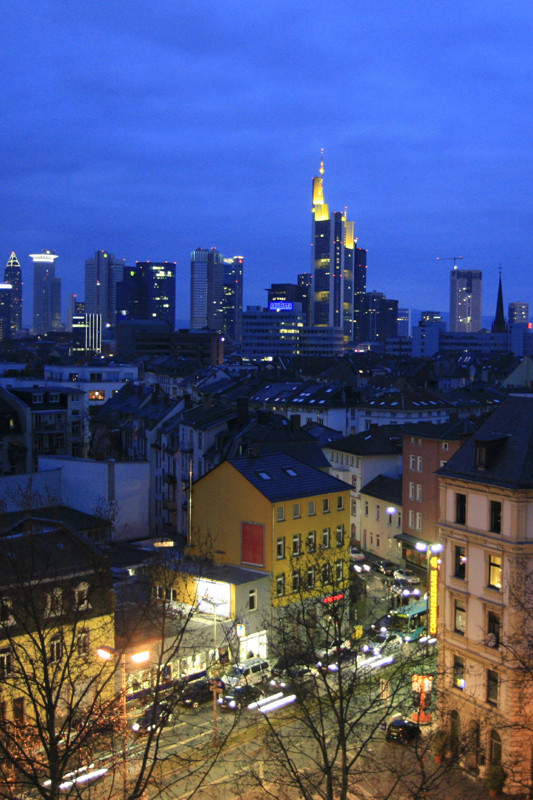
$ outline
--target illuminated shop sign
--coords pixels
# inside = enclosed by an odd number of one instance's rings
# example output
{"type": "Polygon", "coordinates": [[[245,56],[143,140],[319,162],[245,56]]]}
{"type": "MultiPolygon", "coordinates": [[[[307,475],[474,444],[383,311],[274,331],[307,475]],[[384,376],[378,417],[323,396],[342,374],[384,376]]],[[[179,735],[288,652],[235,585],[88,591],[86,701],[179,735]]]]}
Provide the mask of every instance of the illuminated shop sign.
{"type": "Polygon", "coordinates": [[[273,301],[269,303],[269,310],[274,311],[292,311],[294,306],[293,302],[287,301],[273,301]]]}
{"type": "Polygon", "coordinates": [[[434,636],[437,632],[438,610],[438,585],[439,563],[439,558],[436,556],[431,556],[429,560],[430,571],[429,578],[429,634],[434,636]]]}

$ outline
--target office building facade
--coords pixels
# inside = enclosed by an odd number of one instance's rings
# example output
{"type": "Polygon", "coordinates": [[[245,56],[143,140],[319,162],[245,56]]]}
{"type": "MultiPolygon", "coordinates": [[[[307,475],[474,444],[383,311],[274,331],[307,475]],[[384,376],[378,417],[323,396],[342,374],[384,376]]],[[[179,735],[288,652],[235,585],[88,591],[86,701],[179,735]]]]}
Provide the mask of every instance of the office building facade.
{"type": "Polygon", "coordinates": [[[516,324],[528,326],[529,321],[529,304],[525,302],[512,302],[508,304],[508,324],[509,328],[516,324]]]}
{"type": "Polygon", "coordinates": [[[202,248],[196,248],[191,254],[190,316],[190,329],[194,330],[206,328],[214,332],[222,333],[224,325],[224,258],[214,247],[209,250],[202,248]]]}
{"type": "Polygon", "coordinates": [[[242,339],[243,284],[244,260],[242,256],[235,256],[231,258],[224,258],[223,285],[223,332],[234,344],[239,344],[242,339]]]}
{"type": "Polygon", "coordinates": [[[482,324],[482,272],[478,270],[462,270],[455,268],[450,272],[450,333],[475,333],[481,330],[482,324]]]}
{"type": "Polygon", "coordinates": [[[53,250],[44,250],[39,254],[30,254],[33,261],[33,333],[39,335],[45,334],[51,331],[59,331],[61,327],[61,280],[55,276],[55,265],[58,255],[53,250]]]}
{"type": "Polygon", "coordinates": [[[4,341],[11,338],[12,330],[11,331],[12,309],[12,288],[11,284],[4,283],[0,283],[0,341],[4,341]]]}
{"type": "Polygon", "coordinates": [[[12,252],[4,271],[4,283],[11,285],[12,289],[11,294],[11,333],[14,334],[22,328],[22,273],[20,264],[14,252],[12,252]]]}
{"type": "Polygon", "coordinates": [[[364,293],[361,299],[360,332],[360,341],[369,342],[384,342],[388,338],[392,338],[398,336],[398,301],[387,298],[382,292],[375,292],[364,293]]]}
{"type": "Polygon", "coordinates": [[[123,279],[116,285],[117,322],[121,322],[127,319],[146,320],[164,320],[175,330],[176,280],[176,262],[154,262],[136,262],[135,267],[124,268],[123,279]]]}
{"type": "Polygon", "coordinates": [[[114,327],[116,323],[116,313],[117,309],[116,298],[116,288],[118,283],[123,280],[124,267],[124,261],[118,259],[112,254],[104,250],[95,251],[94,257],[85,260],[85,295],[86,313],[91,314],[100,314],[104,327],[114,327]]]}

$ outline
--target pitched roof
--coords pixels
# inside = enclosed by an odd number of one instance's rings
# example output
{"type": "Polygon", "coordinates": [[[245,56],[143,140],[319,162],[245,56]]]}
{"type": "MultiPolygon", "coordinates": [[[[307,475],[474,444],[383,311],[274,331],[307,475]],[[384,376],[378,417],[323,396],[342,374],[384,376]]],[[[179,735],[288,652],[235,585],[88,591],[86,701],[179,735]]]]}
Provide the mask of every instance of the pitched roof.
{"type": "Polygon", "coordinates": [[[270,501],[275,502],[309,496],[343,492],[351,488],[350,485],[285,453],[279,453],[265,456],[230,459],[229,463],[250,483],[270,501]]]}
{"type": "Polygon", "coordinates": [[[402,453],[402,444],[403,426],[397,426],[387,425],[385,426],[372,426],[370,429],[338,439],[325,446],[332,449],[356,455],[397,455],[402,453]]]}
{"type": "Polygon", "coordinates": [[[361,489],[361,494],[369,495],[396,505],[401,505],[402,501],[402,479],[385,476],[380,474],[373,479],[361,489]]]}
{"type": "Polygon", "coordinates": [[[428,421],[416,423],[406,423],[404,427],[404,434],[410,436],[418,436],[416,437],[453,441],[458,441],[472,434],[479,428],[482,420],[458,419],[453,419],[442,422],[434,423],[428,421]]]}
{"type": "Polygon", "coordinates": [[[448,477],[518,489],[533,489],[533,395],[510,395],[494,412],[472,437],[449,460],[436,474],[448,477]],[[484,448],[489,457],[485,459],[483,467],[478,466],[479,462],[476,456],[480,448],[484,448]]]}

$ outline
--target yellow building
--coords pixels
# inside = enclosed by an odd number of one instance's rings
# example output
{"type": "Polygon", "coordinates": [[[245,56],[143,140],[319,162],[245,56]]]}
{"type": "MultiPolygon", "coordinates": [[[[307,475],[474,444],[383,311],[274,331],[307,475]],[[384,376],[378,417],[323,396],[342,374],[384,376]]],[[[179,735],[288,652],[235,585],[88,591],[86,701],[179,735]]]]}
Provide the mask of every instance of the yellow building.
{"type": "Polygon", "coordinates": [[[50,725],[74,724],[86,708],[102,708],[114,695],[114,681],[110,680],[96,654],[97,648],[114,644],[114,608],[109,569],[105,561],[82,539],[54,521],[29,518],[2,532],[0,538],[0,716],[18,726],[35,726],[35,731],[51,731],[50,725]]]}
{"type": "Polygon", "coordinates": [[[271,606],[282,606],[306,596],[326,597],[347,587],[349,575],[349,553],[350,485],[286,454],[275,454],[255,457],[236,458],[223,462],[193,485],[190,544],[192,553],[209,555],[219,563],[241,566],[271,575],[271,606]]]}

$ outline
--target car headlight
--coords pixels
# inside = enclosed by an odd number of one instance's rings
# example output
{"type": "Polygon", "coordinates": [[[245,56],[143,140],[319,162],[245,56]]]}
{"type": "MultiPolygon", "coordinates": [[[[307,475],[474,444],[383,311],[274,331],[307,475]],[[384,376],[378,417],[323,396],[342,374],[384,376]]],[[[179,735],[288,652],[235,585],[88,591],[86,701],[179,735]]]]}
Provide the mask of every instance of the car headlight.
{"type": "Polygon", "coordinates": [[[134,723],[132,726],[132,730],[135,732],[138,732],[140,728],[140,725],[138,723],[134,723]]]}
{"type": "Polygon", "coordinates": [[[228,704],[229,707],[231,708],[235,708],[236,706],[237,705],[235,700],[231,700],[228,704]]]}

